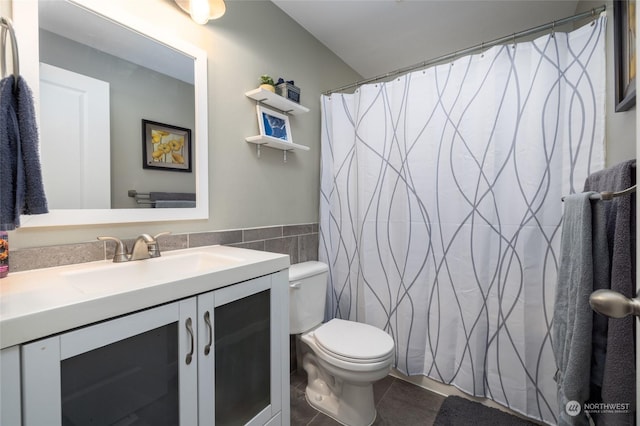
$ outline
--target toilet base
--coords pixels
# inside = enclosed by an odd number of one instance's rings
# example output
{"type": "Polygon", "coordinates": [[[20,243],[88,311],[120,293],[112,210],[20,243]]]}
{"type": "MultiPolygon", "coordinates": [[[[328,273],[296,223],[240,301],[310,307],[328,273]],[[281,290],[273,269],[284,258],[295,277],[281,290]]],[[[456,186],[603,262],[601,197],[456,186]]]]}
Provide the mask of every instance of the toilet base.
{"type": "Polygon", "coordinates": [[[360,383],[356,384],[339,381],[333,377],[328,375],[317,367],[312,357],[308,355],[304,359],[303,365],[308,377],[308,382],[305,392],[306,400],[311,406],[340,423],[347,426],[371,426],[376,418],[376,414],[372,383],[360,383]]]}
{"type": "Polygon", "coordinates": [[[341,407],[329,398],[316,392],[311,389],[307,388],[305,395],[306,400],[313,408],[330,417],[337,422],[346,426],[371,426],[376,419],[376,411],[374,407],[373,412],[373,416],[369,422],[363,419],[362,413],[358,413],[357,418],[345,419],[344,413],[340,413],[341,407]]]}

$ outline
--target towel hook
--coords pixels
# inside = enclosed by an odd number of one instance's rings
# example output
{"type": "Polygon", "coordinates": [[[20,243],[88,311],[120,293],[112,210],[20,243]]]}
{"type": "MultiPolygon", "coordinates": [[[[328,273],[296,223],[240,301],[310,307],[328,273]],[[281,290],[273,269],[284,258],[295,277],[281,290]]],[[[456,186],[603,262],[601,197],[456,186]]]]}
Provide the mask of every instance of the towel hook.
{"type": "MultiPolygon", "coordinates": [[[[0,25],[2,28],[1,43],[3,52],[6,52],[6,43],[7,31],[11,39],[12,46],[12,61],[14,80],[14,90],[17,90],[18,86],[19,68],[19,59],[17,41],[14,29],[10,18],[0,17],[0,25]]],[[[4,54],[0,56],[0,67],[3,78],[6,76],[6,59],[4,54]]]]}

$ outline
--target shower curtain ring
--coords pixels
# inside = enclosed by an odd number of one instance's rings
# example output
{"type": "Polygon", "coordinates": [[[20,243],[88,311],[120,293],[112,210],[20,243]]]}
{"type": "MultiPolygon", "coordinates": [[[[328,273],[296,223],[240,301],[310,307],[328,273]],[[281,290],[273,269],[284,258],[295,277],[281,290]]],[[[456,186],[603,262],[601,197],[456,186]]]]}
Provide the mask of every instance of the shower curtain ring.
{"type": "Polygon", "coordinates": [[[554,38],[555,34],[555,27],[556,21],[553,21],[552,24],[551,37],[552,38],[554,38]]]}
{"type": "Polygon", "coordinates": [[[484,46],[485,42],[483,42],[485,41],[481,42],[481,58],[485,57],[484,56],[484,46]]]}
{"type": "Polygon", "coordinates": [[[512,48],[515,49],[516,45],[516,35],[514,32],[512,38],[513,43],[512,48]]]}

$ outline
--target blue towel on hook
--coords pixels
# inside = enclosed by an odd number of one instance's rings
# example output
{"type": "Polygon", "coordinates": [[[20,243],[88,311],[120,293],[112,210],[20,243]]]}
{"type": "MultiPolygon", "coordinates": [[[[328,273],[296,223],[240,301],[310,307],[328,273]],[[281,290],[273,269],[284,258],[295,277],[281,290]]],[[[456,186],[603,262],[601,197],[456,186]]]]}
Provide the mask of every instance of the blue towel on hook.
{"type": "Polygon", "coordinates": [[[38,133],[36,124],[32,93],[26,82],[22,77],[18,77],[16,88],[14,90],[14,76],[10,76],[0,80],[0,230],[14,230],[20,226],[20,215],[42,214],[48,212],[47,203],[44,191],[39,155],[38,133]]]}

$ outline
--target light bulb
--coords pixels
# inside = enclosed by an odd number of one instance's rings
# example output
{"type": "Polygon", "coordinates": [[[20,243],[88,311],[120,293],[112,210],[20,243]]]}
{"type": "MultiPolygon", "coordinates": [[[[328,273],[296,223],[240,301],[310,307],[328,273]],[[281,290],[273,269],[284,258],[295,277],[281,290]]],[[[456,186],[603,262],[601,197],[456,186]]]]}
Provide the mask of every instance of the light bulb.
{"type": "Polygon", "coordinates": [[[175,0],[176,4],[184,11],[190,14],[192,20],[199,24],[204,25],[210,20],[220,18],[225,14],[226,6],[223,0],[175,0]]]}
{"type": "Polygon", "coordinates": [[[190,0],[190,14],[192,19],[197,23],[203,25],[207,23],[210,18],[210,6],[208,0],[190,0]]]}
{"type": "Polygon", "coordinates": [[[225,14],[226,10],[226,6],[224,2],[224,0],[209,0],[209,5],[210,9],[209,14],[209,19],[217,19],[221,17],[225,14]]]}

